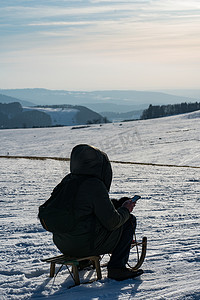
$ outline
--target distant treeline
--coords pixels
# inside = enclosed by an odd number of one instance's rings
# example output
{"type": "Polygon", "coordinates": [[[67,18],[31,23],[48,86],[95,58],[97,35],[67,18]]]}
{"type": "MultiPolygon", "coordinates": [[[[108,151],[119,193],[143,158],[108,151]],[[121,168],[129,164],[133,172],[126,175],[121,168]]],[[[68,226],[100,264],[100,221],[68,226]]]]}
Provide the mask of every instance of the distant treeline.
{"type": "Polygon", "coordinates": [[[162,106],[158,105],[155,106],[151,104],[149,105],[148,109],[144,110],[142,115],[141,118],[142,119],[147,119],[163,117],[167,116],[180,114],[187,113],[195,111],[200,110],[200,102],[190,103],[185,103],[187,102],[178,104],[160,105],[162,106]]]}

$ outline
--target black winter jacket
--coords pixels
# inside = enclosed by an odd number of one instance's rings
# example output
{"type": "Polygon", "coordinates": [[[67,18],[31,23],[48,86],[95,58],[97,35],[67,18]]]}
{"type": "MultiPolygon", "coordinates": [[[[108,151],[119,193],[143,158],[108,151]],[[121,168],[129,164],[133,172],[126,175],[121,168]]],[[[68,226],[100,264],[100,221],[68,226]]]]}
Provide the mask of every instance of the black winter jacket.
{"type": "Polygon", "coordinates": [[[70,161],[70,170],[73,175],[85,175],[86,178],[79,187],[74,201],[76,225],[71,233],[53,234],[53,240],[55,244],[62,253],[72,256],[82,257],[92,255],[98,255],[112,252],[119,240],[122,232],[122,225],[129,219],[130,214],[127,208],[121,207],[116,210],[111,202],[108,194],[112,179],[112,171],[110,162],[106,154],[98,149],[88,145],[82,144],[73,148],[70,161]]]}

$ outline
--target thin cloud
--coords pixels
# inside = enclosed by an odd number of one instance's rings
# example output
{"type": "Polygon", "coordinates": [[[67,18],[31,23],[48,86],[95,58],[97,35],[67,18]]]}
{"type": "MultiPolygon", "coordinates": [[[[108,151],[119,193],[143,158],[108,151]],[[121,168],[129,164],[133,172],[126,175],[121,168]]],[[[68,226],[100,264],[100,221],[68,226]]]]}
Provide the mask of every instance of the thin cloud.
{"type": "MultiPolygon", "coordinates": [[[[0,1],[1,17],[0,24],[1,44],[0,51],[2,57],[7,58],[16,56],[15,61],[19,61],[19,56],[21,65],[24,57],[42,57],[47,53],[51,58],[50,63],[54,60],[58,60],[59,54],[66,58],[70,57],[79,58],[91,57],[91,55],[98,60],[99,56],[120,61],[131,61],[135,63],[147,63],[152,66],[155,62],[164,63],[173,62],[173,64],[200,62],[200,1],[172,0],[125,1],[112,0],[108,1],[104,0],[62,1],[46,1],[42,0],[28,1],[0,1]]],[[[109,66],[108,60],[104,65],[109,66]]]]}
{"type": "Polygon", "coordinates": [[[94,25],[98,23],[97,21],[70,21],[72,22],[66,21],[61,21],[55,22],[57,21],[53,21],[51,22],[47,22],[35,23],[31,23],[27,25],[30,26],[60,26],[58,27],[63,26],[81,26],[90,25],[94,25]]]}
{"type": "Polygon", "coordinates": [[[80,6],[77,7],[77,2],[69,2],[70,6],[67,6],[67,2],[63,2],[63,7],[56,5],[57,1],[51,1],[49,6],[44,5],[43,1],[37,2],[36,0],[34,7],[18,6],[9,6],[1,7],[2,21],[2,25],[7,22],[10,26],[18,24],[20,25],[43,26],[62,26],[71,25],[77,26],[77,21],[91,21],[93,20],[101,22],[108,20],[114,20],[117,24],[121,19],[124,22],[129,22],[130,17],[132,21],[143,22],[149,21],[154,22],[166,22],[172,19],[180,20],[187,18],[187,19],[198,18],[200,14],[197,9],[200,5],[197,1],[192,1],[190,6],[183,1],[106,1],[91,1],[84,6],[84,2],[78,2],[80,6]]]}

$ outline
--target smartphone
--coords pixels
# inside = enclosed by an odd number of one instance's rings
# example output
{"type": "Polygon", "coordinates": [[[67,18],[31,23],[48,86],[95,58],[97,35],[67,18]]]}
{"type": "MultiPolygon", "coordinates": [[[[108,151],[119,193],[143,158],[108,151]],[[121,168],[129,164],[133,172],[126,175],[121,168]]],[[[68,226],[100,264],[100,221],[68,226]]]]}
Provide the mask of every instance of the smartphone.
{"type": "Polygon", "coordinates": [[[141,196],[137,195],[135,195],[135,196],[131,198],[132,203],[133,202],[137,202],[136,201],[141,198],[141,196]]]}

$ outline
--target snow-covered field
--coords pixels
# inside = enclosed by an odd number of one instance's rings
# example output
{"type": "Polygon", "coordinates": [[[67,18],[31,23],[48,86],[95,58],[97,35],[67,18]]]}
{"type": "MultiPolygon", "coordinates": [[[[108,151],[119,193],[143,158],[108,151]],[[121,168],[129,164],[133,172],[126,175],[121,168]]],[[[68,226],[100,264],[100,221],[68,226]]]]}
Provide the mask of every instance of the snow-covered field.
{"type": "MultiPolygon", "coordinates": [[[[49,278],[49,265],[41,262],[41,258],[59,254],[52,241],[51,234],[44,231],[37,218],[38,206],[48,198],[52,189],[69,170],[69,162],[50,160],[11,159],[0,158],[0,217],[1,221],[0,244],[0,299],[38,299],[42,298],[55,299],[112,299],[200,299],[200,225],[199,220],[200,206],[200,167],[200,158],[199,154],[200,136],[200,112],[191,114],[152,120],[91,126],[86,128],[72,130],[71,127],[38,129],[0,130],[1,146],[0,155],[42,156],[61,157],[68,157],[73,146],[80,143],[89,143],[100,148],[106,152],[111,160],[160,164],[167,166],[112,163],[114,176],[111,188],[111,196],[116,198],[126,195],[140,194],[142,198],[138,203],[134,211],[138,220],[137,235],[139,240],[146,235],[148,239],[148,247],[147,256],[143,266],[144,273],[140,278],[118,282],[106,278],[106,268],[102,270],[103,277],[100,281],[67,289],[73,282],[64,267],[54,280],[49,278]]],[[[86,272],[85,277],[94,279],[95,273],[86,272]]],[[[135,253],[131,252],[130,263],[134,264],[135,253]]]]}

